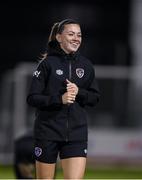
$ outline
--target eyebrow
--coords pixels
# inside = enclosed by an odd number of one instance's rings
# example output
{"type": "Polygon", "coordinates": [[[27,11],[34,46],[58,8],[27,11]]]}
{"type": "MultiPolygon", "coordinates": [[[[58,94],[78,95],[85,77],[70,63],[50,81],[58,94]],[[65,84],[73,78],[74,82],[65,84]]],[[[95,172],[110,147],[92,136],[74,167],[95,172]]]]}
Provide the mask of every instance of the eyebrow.
{"type": "MultiPolygon", "coordinates": [[[[76,33],[73,31],[65,31],[68,33],[76,33]]],[[[81,34],[81,32],[77,32],[77,34],[81,34]]]]}

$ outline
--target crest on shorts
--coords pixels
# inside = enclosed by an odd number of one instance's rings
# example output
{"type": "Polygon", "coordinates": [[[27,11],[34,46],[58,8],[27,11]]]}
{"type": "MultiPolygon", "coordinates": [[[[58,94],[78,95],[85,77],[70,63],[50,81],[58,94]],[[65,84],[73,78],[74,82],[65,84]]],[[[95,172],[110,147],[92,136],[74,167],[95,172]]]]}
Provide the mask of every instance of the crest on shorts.
{"type": "Polygon", "coordinates": [[[38,147],[35,147],[35,154],[38,158],[42,153],[42,149],[38,147]]]}
{"type": "Polygon", "coordinates": [[[82,78],[84,75],[84,69],[80,68],[77,68],[76,71],[77,76],[80,78],[82,78]]]}

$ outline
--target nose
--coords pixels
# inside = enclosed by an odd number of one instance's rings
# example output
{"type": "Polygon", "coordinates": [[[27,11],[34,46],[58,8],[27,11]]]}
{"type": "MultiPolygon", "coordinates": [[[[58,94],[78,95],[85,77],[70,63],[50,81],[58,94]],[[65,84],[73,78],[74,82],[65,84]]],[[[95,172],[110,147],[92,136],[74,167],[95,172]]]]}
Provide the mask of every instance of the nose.
{"type": "Polygon", "coordinates": [[[76,40],[80,40],[80,37],[76,34],[74,34],[73,39],[76,40]]]}

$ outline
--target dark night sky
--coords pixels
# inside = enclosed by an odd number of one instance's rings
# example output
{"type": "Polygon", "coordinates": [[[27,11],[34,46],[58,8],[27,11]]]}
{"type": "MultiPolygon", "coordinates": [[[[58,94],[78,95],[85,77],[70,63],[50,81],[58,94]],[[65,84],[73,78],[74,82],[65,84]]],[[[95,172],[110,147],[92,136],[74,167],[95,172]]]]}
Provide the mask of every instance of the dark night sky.
{"type": "MultiPolygon", "coordinates": [[[[85,55],[87,55],[94,63],[99,64],[115,64],[114,59],[114,48],[116,44],[121,44],[127,48],[128,44],[129,9],[129,0],[121,1],[115,1],[115,3],[111,1],[100,0],[96,1],[94,0],[94,3],[81,3],[72,1],[70,2],[62,1],[58,2],[58,3],[54,1],[46,3],[37,3],[25,5],[19,3],[16,7],[12,4],[1,3],[0,8],[0,16],[1,30],[0,37],[1,41],[0,46],[1,51],[0,56],[0,68],[1,74],[10,68],[14,68],[17,63],[24,61],[28,62],[36,60],[40,53],[44,48],[46,44],[50,29],[54,22],[60,21],[65,18],[73,18],[77,20],[81,23],[83,31],[83,42],[82,49],[85,55]]],[[[129,64],[127,58],[125,64],[129,64]]]]}

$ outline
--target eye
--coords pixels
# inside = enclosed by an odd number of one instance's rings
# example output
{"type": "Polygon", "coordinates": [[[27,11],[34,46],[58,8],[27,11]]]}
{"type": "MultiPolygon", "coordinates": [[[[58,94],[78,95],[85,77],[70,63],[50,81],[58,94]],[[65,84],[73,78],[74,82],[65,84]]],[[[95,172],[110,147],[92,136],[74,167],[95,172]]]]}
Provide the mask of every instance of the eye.
{"type": "Polygon", "coordinates": [[[76,35],[80,38],[83,36],[80,34],[76,35]]]}
{"type": "Polygon", "coordinates": [[[70,36],[71,36],[75,35],[72,33],[67,34],[70,36]]]}

